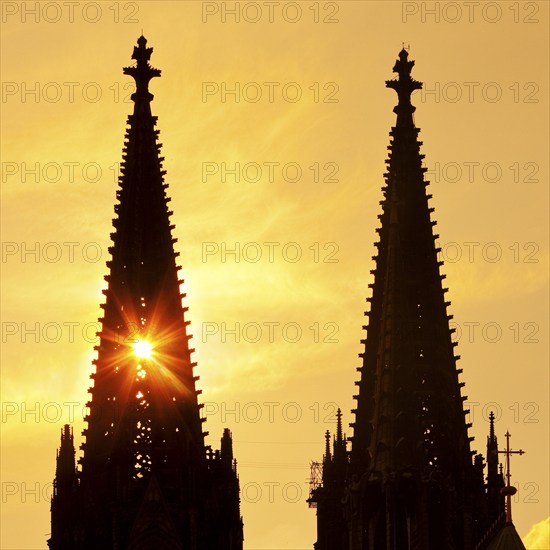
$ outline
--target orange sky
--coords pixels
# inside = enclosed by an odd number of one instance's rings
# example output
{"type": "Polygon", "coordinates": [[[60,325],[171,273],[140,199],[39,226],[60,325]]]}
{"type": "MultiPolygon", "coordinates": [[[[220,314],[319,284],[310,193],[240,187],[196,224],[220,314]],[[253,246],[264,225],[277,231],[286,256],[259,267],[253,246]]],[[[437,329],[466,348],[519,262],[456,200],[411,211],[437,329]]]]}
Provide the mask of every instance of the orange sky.
{"type": "Polygon", "coordinates": [[[2,549],[44,549],[49,527],[49,495],[61,425],[74,417],[76,439],[81,443],[82,411],[90,381],[94,326],[99,315],[115,198],[116,163],[120,162],[126,116],[131,113],[129,78],[122,75],[141,29],[155,50],[151,62],[164,73],[151,84],[165,162],[192,327],[211,444],[218,446],[223,426],[232,429],[241,482],[246,549],[311,549],[315,538],[315,513],[306,506],[310,460],[322,457],[324,430],[332,429],[337,405],[350,423],[366,305],[389,132],[394,120],[395,93],[384,86],[404,40],[417,64],[412,74],[433,93],[414,95],[429,175],[453,314],[461,332],[459,350],[477,450],[484,451],[489,409],[498,412],[497,434],[503,444],[506,428],[512,433],[512,445],[527,452],[513,459],[513,480],[520,488],[513,511],[520,535],[549,516],[548,247],[548,2],[313,2],[279,2],[270,13],[267,3],[237,2],[241,22],[223,11],[235,2],[79,2],[72,13],[62,2],[41,3],[33,15],[34,2],[2,3],[2,423],[2,549]],[[240,163],[240,182],[230,170],[240,163]],[[229,251],[239,245],[239,262],[229,251]]]}

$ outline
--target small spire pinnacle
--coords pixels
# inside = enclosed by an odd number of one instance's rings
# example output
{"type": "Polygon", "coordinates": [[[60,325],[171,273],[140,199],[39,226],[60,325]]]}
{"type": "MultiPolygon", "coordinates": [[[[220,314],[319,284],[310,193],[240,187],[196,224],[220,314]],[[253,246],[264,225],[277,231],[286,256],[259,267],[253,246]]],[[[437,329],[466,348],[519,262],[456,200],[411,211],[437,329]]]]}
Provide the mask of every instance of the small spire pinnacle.
{"type": "Polygon", "coordinates": [[[337,443],[341,443],[343,441],[342,424],[342,413],[340,408],[339,407],[336,414],[337,418],[336,441],[337,443]]]}
{"type": "Polygon", "coordinates": [[[134,46],[132,57],[137,62],[135,67],[123,67],[123,73],[132,76],[136,82],[136,93],[132,94],[131,98],[134,102],[138,99],[144,99],[150,102],[154,96],[148,92],[148,87],[149,81],[155,77],[160,77],[161,71],[151,66],[149,61],[154,48],[146,48],[147,40],[142,34],[137,41],[138,47],[134,46]]]}
{"type": "Polygon", "coordinates": [[[68,441],[72,443],[73,439],[73,433],[72,429],[69,424],[65,424],[61,431],[61,441],[68,441]]]}
{"type": "Polygon", "coordinates": [[[75,475],[75,453],[73,431],[69,424],[65,424],[61,430],[61,443],[57,452],[56,475],[56,479],[57,487],[65,486],[69,486],[73,483],[73,479],[75,475]]]}
{"type": "Polygon", "coordinates": [[[495,416],[493,411],[491,411],[489,415],[490,425],[490,432],[489,437],[490,441],[494,441],[495,440],[495,436],[494,427],[495,416]]]}
{"type": "Polygon", "coordinates": [[[233,460],[233,455],[232,436],[231,432],[228,428],[224,428],[223,435],[221,441],[220,451],[222,460],[226,463],[230,465],[233,460]]]}
{"type": "Polygon", "coordinates": [[[325,460],[330,460],[331,456],[330,445],[330,433],[328,429],[325,434],[325,460]]]}
{"type": "Polygon", "coordinates": [[[497,452],[506,455],[506,486],[500,491],[506,498],[506,519],[508,524],[512,523],[511,498],[517,491],[516,487],[511,486],[510,481],[511,476],[510,469],[510,455],[515,454],[523,455],[526,452],[521,449],[516,451],[510,449],[510,439],[511,435],[508,430],[505,435],[506,439],[506,450],[497,452]]]}

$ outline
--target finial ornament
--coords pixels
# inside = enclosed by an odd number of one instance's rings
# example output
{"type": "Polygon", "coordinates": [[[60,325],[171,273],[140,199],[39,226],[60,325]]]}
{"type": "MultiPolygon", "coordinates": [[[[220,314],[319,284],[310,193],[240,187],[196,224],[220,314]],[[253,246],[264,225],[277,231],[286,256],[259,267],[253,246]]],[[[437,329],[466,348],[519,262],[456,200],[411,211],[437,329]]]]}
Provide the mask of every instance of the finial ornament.
{"type": "Polygon", "coordinates": [[[505,435],[506,439],[506,449],[503,451],[497,451],[501,454],[506,454],[506,486],[500,491],[506,498],[506,519],[507,523],[512,523],[511,498],[517,491],[515,487],[510,485],[510,480],[511,476],[510,469],[510,455],[515,454],[523,455],[526,452],[521,449],[516,451],[510,449],[510,439],[511,435],[508,430],[505,435]]]}
{"type": "Polygon", "coordinates": [[[399,54],[399,58],[396,62],[393,68],[393,72],[398,73],[398,78],[386,81],[386,86],[395,90],[398,95],[398,105],[394,108],[394,112],[399,115],[410,115],[417,109],[411,103],[411,95],[413,91],[422,88],[422,83],[411,78],[411,70],[416,62],[408,60],[408,52],[403,43],[403,47],[399,54]]]}
{"type": "Polygon", "coordinates": [[[134,67],[123,67],[123,73],[132,76],[136,82],[136,92],[131,97],[132,100],[143,99],[150,102],[154,96],[149,92],[148,87],[149,81],[155,77],[160,77],[161,71],[151,66],[149,61],[154,48],[146,48],[147,40],[142,34],[137,41],[138,47],[134,46],[132,57],[137,62],[134,67]]]}

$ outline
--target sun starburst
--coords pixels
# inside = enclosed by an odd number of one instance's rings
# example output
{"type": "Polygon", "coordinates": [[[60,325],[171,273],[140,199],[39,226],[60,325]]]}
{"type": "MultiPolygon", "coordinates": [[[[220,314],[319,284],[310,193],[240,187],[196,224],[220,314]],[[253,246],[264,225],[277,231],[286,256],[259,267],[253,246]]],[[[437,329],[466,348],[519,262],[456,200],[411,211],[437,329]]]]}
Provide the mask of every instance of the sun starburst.
{"type": "Polygon", "coordinates": [[[133,345],[133,352],[137,357],[141,358],[150,359],[153,354],[153,345],[149,342],[145,340],[137,340],[133,345]]]}

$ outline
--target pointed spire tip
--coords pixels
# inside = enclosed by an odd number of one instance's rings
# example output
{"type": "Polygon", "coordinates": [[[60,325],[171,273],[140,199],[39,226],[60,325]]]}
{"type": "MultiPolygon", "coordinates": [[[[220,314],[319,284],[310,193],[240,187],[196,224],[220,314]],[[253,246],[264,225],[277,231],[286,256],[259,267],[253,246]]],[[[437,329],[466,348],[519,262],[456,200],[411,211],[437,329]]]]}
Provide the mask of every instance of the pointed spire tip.
{"type": "Polygon", "coordinates": [[[132,59],[136,61],[136,66],[123,67],[123,73],[132,76],[136,82],[136,93],[131,95],[131,99],[136,102],[139,98],[150,102],[153,98],[153,95],[149,93],[148,86],[149,82],[152,78],[161,76],[161,71],[151,66],[149,61],[154,48],[146,48],[147,40],[142,34],[137,40],[138,45],[133,48],[132,59]]]}
{"type": "Polygon", "coordinates": [[[398,95],[398,105],[394,108],[394,112],[398,115],[398,125],[403,124],[412,124],[412,114],[416,109],[411,103],[411,95],[414,91],[422,88],[422,83],[411,78],[411,71],[416,62],[408,60],[408,52],[403,43],[403,47],[398,56],[399,58],[396,62],[392,71],[398,74],[398,78],[386,81],[386,87],[394,89],[398,95]]]}

